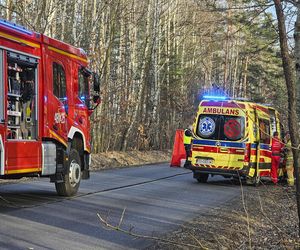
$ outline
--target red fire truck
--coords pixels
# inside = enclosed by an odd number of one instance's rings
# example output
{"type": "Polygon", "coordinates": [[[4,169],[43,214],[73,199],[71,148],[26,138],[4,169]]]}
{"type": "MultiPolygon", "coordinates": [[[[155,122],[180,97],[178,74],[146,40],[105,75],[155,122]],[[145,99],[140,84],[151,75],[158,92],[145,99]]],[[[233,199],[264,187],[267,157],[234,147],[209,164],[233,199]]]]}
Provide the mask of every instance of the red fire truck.
{"type": "Polygon", "coordinates": [[[16,179],[26,176],[34,176],[49,177],[51,182],[54,182],[58,194],[64,196],[71,196],[77,193],[81,179],[89,179],[90,154],[91,150],[90,124],[89,117],[93,110],[92,105],[96,106],[99,102],[99,83],[98,76],[87,69],[88,63],[85,51],[38,33],[30,31],[23,27],[4,20],[0,20],[0,178],[16,179]],[[93,81],[93,96],[90,95],[90,85],[93,81]]]}

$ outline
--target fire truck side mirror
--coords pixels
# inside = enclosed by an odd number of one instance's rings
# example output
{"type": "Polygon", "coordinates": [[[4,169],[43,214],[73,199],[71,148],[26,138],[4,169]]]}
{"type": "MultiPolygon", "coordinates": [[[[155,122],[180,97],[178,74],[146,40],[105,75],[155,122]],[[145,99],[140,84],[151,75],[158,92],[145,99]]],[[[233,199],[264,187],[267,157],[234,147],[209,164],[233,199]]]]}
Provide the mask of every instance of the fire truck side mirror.
{"type": "Polygon", "coordinates": [[[100,105],[101,100],[99,95],[95,95],[94,97],[93,95],[93,102],[98,105],[99,103],[100,105]]]}
{"type": "Polygon", "coordinates": [[[93,73],[93,77],[94,91],[96,92],[100,92],[100,78],[98,74],[97,73],[93,73]]]}
{"type": "Polygon", "coordinates": [[[94,104],[96,104],[92,106],[94,107],[90,107],[88,110],[90,116],[93,112],[98,106],[101,102],[101,99],[99,95],[94,95],[92,99],[94,104]]]}

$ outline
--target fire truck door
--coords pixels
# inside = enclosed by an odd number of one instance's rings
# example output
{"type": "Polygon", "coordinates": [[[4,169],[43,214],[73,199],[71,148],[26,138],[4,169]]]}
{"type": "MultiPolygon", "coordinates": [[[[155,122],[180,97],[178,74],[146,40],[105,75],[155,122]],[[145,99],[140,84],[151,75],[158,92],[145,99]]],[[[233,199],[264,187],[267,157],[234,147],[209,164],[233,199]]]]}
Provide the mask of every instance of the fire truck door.
{"type": "Polygon", "coordinates": [[[52,77],[51,81],[53,87],[49,91],[48,100],[49,98],[49,116],[48,116],[50,132],[52,137],[57,140],[63,143],[67,141],[67,118],[69,110],[69,98],[67,95],[67,86],[66,71],[66,67],[62,63],[58,62],[53,59],[51,65],[52,63],[52,77]]]}

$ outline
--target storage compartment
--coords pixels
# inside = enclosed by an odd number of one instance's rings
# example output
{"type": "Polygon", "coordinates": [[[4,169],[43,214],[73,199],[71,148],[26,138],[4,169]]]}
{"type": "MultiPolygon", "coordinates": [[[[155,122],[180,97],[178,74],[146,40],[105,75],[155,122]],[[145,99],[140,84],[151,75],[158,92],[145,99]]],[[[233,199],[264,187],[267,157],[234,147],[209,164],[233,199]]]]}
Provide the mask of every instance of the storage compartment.
{"type": "Polygon", "coordinates": [[[43,156],[42,165],[42,176],[48,175],[52,175],[56,173],[56,146],[54,143],[50,142],[43,142],[42,146],[43,152],[42,151],[43,156]]]}
{"type": "Polygon", "coordinates": [[[22,56],[12,52],[7,52],[7,82],[8,86],[7,103],[7,125],[8,129],[7,134],[7,139],[30,140],[37,138],[36,100],[37,102],[36,91],[37,86],[36,81],[36,70],[37,60],[29,57],[22,56]]]}

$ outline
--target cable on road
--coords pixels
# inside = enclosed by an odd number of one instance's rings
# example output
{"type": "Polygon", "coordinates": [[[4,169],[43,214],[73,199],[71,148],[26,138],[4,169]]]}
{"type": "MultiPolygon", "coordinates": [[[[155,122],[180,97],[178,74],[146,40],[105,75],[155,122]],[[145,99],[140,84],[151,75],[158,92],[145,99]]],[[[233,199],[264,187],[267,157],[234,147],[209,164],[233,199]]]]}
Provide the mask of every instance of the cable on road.
{"type": "MultiPolygon", "coordinates": [[[[117,187],[109,188],[97,191],[90,192],[82,194],[79,194],[75,196],[70,197],[66,197],[50,201],[32,205],[19,205],[13,202],[9,201],[1,196],[0,195],[0,200],[2,200],[8,205],[5,207],[18,208],[23,208],[21,209],[38,207],[43,205],[52,204],[65,201],[68,200],[73,200],[77,198],[85,197],[112,191],[129,188],[132,187],[139,186],[151,183],[157,182],[163,180],[170,179],[175,177],[184,175],[191,174],[191,172],[188,172],[184,173],[180,173],[163,177],[131,184],[119,186],[117,187]]],[[[42,197],[45,198],[45,197],[46,196],[42,197]]]]}

